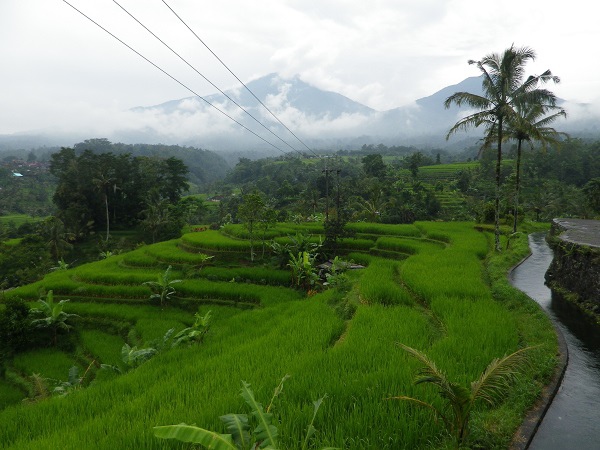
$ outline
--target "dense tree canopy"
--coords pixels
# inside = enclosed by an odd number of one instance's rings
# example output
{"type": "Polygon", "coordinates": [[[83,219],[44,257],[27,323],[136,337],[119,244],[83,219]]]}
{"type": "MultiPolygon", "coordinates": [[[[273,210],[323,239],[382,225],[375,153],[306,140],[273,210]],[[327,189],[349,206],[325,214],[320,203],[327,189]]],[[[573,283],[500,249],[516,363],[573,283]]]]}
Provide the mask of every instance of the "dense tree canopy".
{"type": "Polygon", "coordinates": [[[58,209],[58,216],[76,235],[84,235],[90,230],[108,229],[109,221],[114,225],[131,226],[139,221],[149,202],[164,199],[172,204],[177,203],[187,188],[187,168],[181,161],[173,157],[166,158],[150,157],[132,157],[128,154],[96,153],[86,150],[79,154],[72,148],[64,148],[51,156],[50,171],[57,179],[57,187],[53,199],[58,209]]]}
{"type": "Polygon", "coordinates": [[[182,161],[189,170],[188,181],[201,187],[205,187],[214,182],[223,178],[230,167],[223,157],[214,152],[198,148],[175,145],[151,144],[133,144],[113,143],[103,138],[89,139],[74,145],[74,150],[78,155],[88,149],[94,153],[112,153],[116,155],[128,155],[153,158],[159,157],[167,159],[172,157],[182,161]]]}
{"type": "MultiPolygon", "coordinates": [[[[437,218],[440,211],[440,205],[431,188],[420,183],[406,170],[385,162],[381,154],[369,154],[361,158],[341,156],[316,160],[283,159],[266,159],[253,161],[243,158],[229,174],[224,181],[232,187],[228,192],[234,192],[233,186],[238,187],[244,193],[259,191],[279,212],[278,219],[311,218],[326,213],[332,218],[344,216],[348,220],[367,220],[391,223],[402,223],[437,218]]],[[[235,222],[241,220],[238,213],[239,196],[233,195],[225,198],[221,203],[222,212],[235,222]]],[[[419,164],[434,161],[420,153],[416,159],[419,164]]]]}

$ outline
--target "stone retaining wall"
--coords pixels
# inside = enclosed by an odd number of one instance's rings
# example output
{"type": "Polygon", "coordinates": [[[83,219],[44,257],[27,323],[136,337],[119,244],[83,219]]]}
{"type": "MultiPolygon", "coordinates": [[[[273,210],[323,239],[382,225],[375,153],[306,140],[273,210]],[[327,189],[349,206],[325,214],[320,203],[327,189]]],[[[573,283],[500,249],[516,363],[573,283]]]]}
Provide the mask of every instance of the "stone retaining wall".
{"type": "Polygon", "coordinates": [[[554,258],[546,274],[546,281],[552,289],[560,292],[565,298],[575,303],[585,312],[594,316],[595,321],[600,323],[600,221],[572,219],[554,219],[547,240],[554,252],[554,258]]]}

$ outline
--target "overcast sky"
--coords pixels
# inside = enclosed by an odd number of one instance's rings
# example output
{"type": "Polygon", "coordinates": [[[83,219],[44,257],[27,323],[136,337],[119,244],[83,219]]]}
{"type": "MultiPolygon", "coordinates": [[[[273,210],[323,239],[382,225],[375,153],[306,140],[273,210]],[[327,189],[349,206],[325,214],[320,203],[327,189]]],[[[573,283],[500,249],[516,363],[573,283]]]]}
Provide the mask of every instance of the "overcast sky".
{"type": "MultiPolygon", "coordinates": [[[[301,79],[322,89],[335,91],[380,111],[404,105],[480,73],[466,61],[506,49],[512,44],[534,48],[539,58],[527,67],[527,74],[537,74],[548,68],[561,78],[561,84],[552,88],[559,96],[571,101],[599,103],[600,93],[598,46],[600,39],[599,21],[588,0],[494,0],[165,0],[243,82],[274,72],[287,76],[299,75],[301,79]]],[[[0,135],[44,129],[66,132],[76,127],[100,132],[124,110],[137,106],[150,106],[192,94],[112,38],[61,0],[0,0],[0,135]]],[[[215,93],[214,89],[177,59],[110,0],[70,0],[68,1],[201,95],[215,93]]],[[[186,58],[209,79],[223,89],[238,86],[236,81],[160,0],[119,0],[120,4],[186,58]]]]}

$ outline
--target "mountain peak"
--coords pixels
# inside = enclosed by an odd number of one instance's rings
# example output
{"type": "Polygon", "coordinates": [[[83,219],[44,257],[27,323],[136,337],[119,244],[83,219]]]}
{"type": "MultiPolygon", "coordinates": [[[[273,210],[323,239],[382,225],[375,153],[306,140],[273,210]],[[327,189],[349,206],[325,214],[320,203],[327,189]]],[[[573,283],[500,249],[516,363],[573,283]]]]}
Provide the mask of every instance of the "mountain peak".
{"type": "Polygon", "coordinates": [[[447,98],[457,92],[468,92],[479,95],[482,93],[482,76],[477,76],[473,77],[469,77],[457,84],[448,86],[443,88],[429,96],[418,99],[416,102],[419,106],[425,107],[429,107],[442,105],[447,98]]]}
{"type": "MultiPolygon", "coordinates": [[[[241,87],[224,91],[227,96],[220,93],[207,96],[203,98],[212,104],[226,105],[226,110],[230,107],[237,108],[227,97],[232,99],[250,113],[256,112],[262,107],[255,98],[257,98],[271,110],[275,113],[292,108],[301,114],[313,119],[336,119],[344,115],[360,114],[368,115],[376,111],[338,93],[322,90],[305,82],[297,75],[290,78],[285,78],[276,73],[272,73],[246,83],[247,89],[241,87]]],[[[209,106],[196,101],[198,97],[188,97],[148,107],[137,107],[132,110],[139,112],[150,109],[170,114],[180,110],[190,112],[190,102],[196,109],[204,109],[209,106]]]]}

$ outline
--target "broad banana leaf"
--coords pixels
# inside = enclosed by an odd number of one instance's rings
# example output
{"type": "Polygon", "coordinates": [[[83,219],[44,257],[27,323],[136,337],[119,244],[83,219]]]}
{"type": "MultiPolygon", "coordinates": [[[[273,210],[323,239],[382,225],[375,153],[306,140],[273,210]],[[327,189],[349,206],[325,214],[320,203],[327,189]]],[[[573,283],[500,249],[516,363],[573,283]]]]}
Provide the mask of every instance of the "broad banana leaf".
{"type": "Polygon", "coordinates": [[[230,432],[235,443],[240,448],[245,449],[249,447],[250,441],[250,426],[248,422],[248,416],[245,414],[226,414],[228,415],[219,416],[226,426],[228,432],[230,432]]]}
{"type": "Polygon", "coordinates": [[[277,427],[271,424],[273,415],[269,413],[264,412],[263,407],[255,398],[249,384],[243,381],[243,386],[241,390],[241,394],[245,401],[252,409],[252,414],[258,420],[258,425],[253,432],[256,440],[261,442],[260,448],[265,448],[268,446],[277,447],[277,440],[278,432],[277,427]]]}
{"type": "Polygon", "coordinates": [[[228,434],[221,434],[200,428],[194,425],[189,425],[182,423],[178,425],[160,426],[154,427],[155,436],[167,439],[175,439],[186,442],[204,445],[209,450],[238,450],[238,448],[233,442],[232,436],[228,434]]]}

